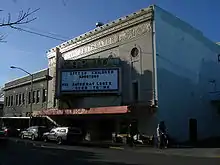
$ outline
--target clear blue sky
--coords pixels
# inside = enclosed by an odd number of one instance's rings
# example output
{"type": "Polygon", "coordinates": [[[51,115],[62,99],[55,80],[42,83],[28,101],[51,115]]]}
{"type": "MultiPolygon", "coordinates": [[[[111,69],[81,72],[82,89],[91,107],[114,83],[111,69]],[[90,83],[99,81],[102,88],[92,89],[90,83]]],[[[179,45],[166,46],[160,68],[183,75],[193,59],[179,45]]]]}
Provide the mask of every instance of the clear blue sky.
{"type": "MultiPolygon", "coordinates": [[[[58,34],[67,38],[70,39],[88,31],[94,28],[97,21],[108,22],[136,11],[142,8],[144,8],[152,4],[155,4],[172,13],[181,19],[189,23],[203,32],[205,36],[214,41],[220,41],[220,0],[0,0],[1,4],[0,9],[5,10],[1,13],[0,17],[4,15],[7,16],[7,12],[11,12],[12,16],[16,16],[19,10],[23,9],[26,10],[30,8],[34,9],[41,8],[35,15],[38,19],[26,26],[37,29],[39,31],[44,31],[58,34]]],[[[5,28],[2,28],[0,32],[7,34],[7,43],[0,43],[1,63],[0,67],[1,71],[0,81],[0,85],[3,85],[4,83],[20,76],[26,75],[20,71],[17,71],[9,68],[12,64],[24,68],[30,72],[34,72],[47,67],[46,51],[55,46],[61,43],[61,41],[54,40],[34,35],[27,33],[5,28]]]]}

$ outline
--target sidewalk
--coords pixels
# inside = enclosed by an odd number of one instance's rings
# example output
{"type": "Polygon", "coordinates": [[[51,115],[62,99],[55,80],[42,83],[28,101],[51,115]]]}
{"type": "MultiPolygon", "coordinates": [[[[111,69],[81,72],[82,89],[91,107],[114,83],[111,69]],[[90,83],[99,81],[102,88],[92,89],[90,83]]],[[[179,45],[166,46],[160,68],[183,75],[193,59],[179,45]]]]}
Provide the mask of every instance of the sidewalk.
{"type": "Polygon", "coordinates": [[[158,154],[171,155],[182,156],[199,157],[215,157],[220,158],[220,148],[177,148],[161,149],[163,150],[159,149],[153,148],[155,149],[145,148],[137,148],[139,149],[134,149],[134,152],[145,153],[153,153],[158,154]]]}

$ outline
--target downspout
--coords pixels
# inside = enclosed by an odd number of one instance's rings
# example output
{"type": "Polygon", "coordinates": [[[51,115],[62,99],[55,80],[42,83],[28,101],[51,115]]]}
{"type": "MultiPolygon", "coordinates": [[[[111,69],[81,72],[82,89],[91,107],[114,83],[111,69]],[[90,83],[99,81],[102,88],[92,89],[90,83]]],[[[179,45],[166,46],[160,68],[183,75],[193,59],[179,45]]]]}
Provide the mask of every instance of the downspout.
{"type": "Polygon", "coordinates": [[[157,59],[156,55],[157,57],[156,46],[156,36],[155,32],[156,34],[155,21],[155,6],[152,6],[153,10],[153,14],[152,18],[153,16],[152,23],[152,45],[153,61],[153,89],[154,87],[153,92],[153,104],[156,108],[158,105],[158,96],[157,81],[157,66],[156,59],[157,61],[156,57],[157,59]]]}
{"type": "MultiPolygon", "coordinates": [[[[46,110],[48,110],[48,100],[49,92],[48,88],[49,84],[49,81],[51,81],[49,73],[49,67],[47,70],[47,77],[48,75],[46,82],[47,80],[46,85],[46,98],[45,98],[46,100],[46,110]]],[[[44,97],[45,97],[45,96],[42,96],[44,97]]]]}

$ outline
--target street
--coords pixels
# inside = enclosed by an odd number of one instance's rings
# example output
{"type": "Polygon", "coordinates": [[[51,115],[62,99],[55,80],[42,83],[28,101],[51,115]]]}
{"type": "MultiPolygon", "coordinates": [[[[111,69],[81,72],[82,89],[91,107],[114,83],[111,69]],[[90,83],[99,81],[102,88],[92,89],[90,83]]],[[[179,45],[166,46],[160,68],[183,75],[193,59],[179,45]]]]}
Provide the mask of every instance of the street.
{"type": "Polygon", "coordinates": [[[220,158],[214,158],[196,157],[171,155],[161,154],[146,152],[137,152],[130,150],[124,150],[97,148],[77,147],[73,146],[55,147],[55,145],[50,147],[34,147],[34,146],[12,143],[5,145],[1,142],[0,149],[0,165],[12,165],[20,163],[24,165],[30,165],[28,164],[37,165],[44,165],[48,164],[58,165],[62,164],[68,165],[73,164],[84,165],[82,164],[90,165],[94,164],[107,165],[124,165],[128,164],[133,165],[139,165],[143,164],[148,165],[158,165],[162,164],[177,165],[193,165],[197,164],[202,165],[212,165],[220,163],[220,158]]]}

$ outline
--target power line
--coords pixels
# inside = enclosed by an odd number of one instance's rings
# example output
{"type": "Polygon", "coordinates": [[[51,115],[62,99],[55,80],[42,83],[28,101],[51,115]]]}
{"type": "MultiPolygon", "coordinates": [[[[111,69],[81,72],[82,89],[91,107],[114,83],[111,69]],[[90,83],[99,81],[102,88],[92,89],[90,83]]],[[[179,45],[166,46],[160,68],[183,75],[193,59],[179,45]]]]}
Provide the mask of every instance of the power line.
{"type": "Polygon", "coordinates": [[[69,40],[69,38],[58,34],[45,31],[31,27],[30,27],[23,25],[22,24],[22,29],[26,29],[32,31],[38,32],[39,33],[43,33],[54,36],[60,38],[64,39],[65,40],[69,40]]]}
{"type": "Polygon", "coordinates": [[[65,42],[66,40],[60,38],[47,35],[36,32],[24,29],[20,28],[17,30],[23,31],[28,33],[33,34],[44,37],[52,39],[61,41],[65,42]]]}

